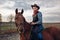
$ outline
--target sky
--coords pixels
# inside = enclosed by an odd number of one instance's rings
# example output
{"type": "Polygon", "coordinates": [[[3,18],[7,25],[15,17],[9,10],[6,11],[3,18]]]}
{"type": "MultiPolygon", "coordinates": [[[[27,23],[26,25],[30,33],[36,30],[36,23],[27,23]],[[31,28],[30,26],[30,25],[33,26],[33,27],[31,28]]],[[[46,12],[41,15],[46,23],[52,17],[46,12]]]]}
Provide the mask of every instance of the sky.
{"type": "Polygon", "coordinates": [[[31,5],[36,4],[40,6],[40,10],[38,11],[41,11],[43,16],[43,22],[47,23],[46,22],[52,23],[59,22],[60,22],[60,0],[0,0],[0,13],[2,16],[2,20],[3,22],[7,22],[9,20],[7,18],[10,14],[15,15],[15,9],[18,8],[20,12],[22,8],[23,10],[24,8],[24,14],[23,15],[27,21],[27,22],[31,22],[32,20],[32,16],[33,12],[31,6],[31,5]]]}

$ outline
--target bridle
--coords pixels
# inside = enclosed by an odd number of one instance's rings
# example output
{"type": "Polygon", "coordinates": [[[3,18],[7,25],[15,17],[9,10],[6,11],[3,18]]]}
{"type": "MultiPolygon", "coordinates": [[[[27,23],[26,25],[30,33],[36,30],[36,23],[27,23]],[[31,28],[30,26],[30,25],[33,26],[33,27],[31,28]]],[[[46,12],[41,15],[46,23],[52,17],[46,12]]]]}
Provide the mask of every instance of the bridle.
{"type": "Polygon", "coordinates": [[[24,22],[19,24],[16,23],[17,28],[19,33],[20,34],[24,32],[24,22]]]}

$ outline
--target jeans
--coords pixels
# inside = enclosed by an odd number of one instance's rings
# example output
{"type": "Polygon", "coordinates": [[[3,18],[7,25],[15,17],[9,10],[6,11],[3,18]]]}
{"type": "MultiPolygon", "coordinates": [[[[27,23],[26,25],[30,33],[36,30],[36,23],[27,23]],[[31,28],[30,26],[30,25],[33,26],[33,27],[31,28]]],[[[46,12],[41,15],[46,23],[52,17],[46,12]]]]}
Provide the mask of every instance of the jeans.
{"type": "Polygon", "coordinates": [[[37,34],[38,40],[43,40],[43,36],[42,33],[39,33],[37,34]]]}
{"type": "Polygon", "coordinates": [[[40,33],[33,32],[31,34],[31,40],[43,40],[43,36],[41,31],[40,33]]]}

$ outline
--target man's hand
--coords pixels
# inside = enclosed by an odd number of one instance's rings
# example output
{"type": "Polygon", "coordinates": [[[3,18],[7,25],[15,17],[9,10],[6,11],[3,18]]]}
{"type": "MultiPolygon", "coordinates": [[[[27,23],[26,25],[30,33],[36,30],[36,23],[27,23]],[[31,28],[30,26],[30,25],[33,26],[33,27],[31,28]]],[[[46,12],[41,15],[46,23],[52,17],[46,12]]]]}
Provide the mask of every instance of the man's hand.
{"type": "Polygon", "coordinates": [[[37,24],[34,22],[29,23],[32,25],[33,25],[37,24]]]}

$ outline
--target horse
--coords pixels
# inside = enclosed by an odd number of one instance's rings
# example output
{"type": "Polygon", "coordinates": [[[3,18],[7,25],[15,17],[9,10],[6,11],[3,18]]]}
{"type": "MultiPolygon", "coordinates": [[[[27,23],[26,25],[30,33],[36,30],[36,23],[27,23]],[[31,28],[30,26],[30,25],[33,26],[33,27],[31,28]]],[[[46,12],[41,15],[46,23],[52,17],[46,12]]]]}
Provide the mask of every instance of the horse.
{"type": "Polygon", "coordinates": [[[15,23],[18,31],[20,35],[20,40],[30,40],[30,35],[31,29],[31,25],[28,23],[26,21],[22,14],[24,13],[22,12],[24,12],[22,8],[21,12],[18,12],[18,9],[16,9],[15,12],[16,13],[15,18],[15,23]]]}
{"type": "MultiPolygon", "coordinates": [[[[28,23],[25,19],[23,15],[24,10],[22,8],[21,12],[18,12],[18,7],[15,11],[16,15],[15,16],[15,23],[17,30],[18,31],[20,36],[20,40],[31,40],[31,35],[32,25],[28,23]]],[[[52,27],[48,27],[50,28],[45,28],[42,32],[43,36],[43,40],[60,40],[60,33],[59,35],[60,31],[60,30],[57,30],[59,29],[52,27]]]]}

